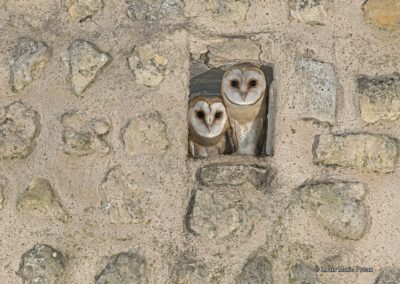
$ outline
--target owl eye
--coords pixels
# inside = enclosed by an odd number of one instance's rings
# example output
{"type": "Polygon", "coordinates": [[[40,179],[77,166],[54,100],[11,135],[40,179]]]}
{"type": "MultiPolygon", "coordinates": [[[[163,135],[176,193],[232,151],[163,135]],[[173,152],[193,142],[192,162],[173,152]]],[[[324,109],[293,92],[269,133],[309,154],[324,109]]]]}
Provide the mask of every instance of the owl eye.
{"type": "Polygon", "coordinates": [[[197,111],[196,116],[197,114],[197,117],[201,119],[204,118],[205,115],[203,111],[197,111]]]}
{"type": "Polygon", "coordinates": [[[250,87],[255,87],[257,85],[257,81],[255,80],[251,80],[249,83],[250,87]]]}
{"type": "Polygon", "coordinates": [[[220,119],[222,116],[223,115],[222,112],[217,112],[216,111],[215,116],[216,119],[220,119]]]}
{"type": "Polygon", "coordinates": [[[231,82],[231,86],[235,88],[238,88],[239,84],[240,83],[236,80],[232,80],[231,82]]]}

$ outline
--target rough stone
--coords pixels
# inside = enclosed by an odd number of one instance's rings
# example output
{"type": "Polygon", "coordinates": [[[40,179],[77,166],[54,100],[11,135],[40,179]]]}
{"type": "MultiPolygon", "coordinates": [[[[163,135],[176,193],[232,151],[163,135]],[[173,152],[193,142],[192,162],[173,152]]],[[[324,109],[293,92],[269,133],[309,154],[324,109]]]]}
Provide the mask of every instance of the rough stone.
{"type": "Polygon", "coordinates": [[[129,120],[126,126],[122,131],[122,138],[125,146],[125,150],[129,156],[143,154],[159,154],[163,153],[167,150],[169,143],[166,134],[166,125],[158,112],[148,112],[129,120]]]}
{"type": "Polygon", "coordinates": [[[217,0],[219,1],[211,0],[206,0],[204,4],[203,4],[206,12],[211,12],[214,17],[212,18],[221,22],[230,24],[235,23],[239,23],[245,19],[251,3],[247,0],[217,0]]]}
{"type": "Polygon", "coordinates": [[[241,62],[258,62],[260,58],[259,57],[261,53],[261,46],[256,42],[249,39],[228,39],[208,46],[207,61],[208,66],[217,68],[226,65],[230,65],[241,62]]]}
{"type": "Polygon", "coordinates": [[[4,192],[6,186],[6,182],[7,182],[5,178],[1,176],[0,177],[0,211],[3,207],[4,199],[3,191],[4,192]]]}
{"type": "Polygon", "coordinates": [[[300,114],[303,119],[314,119],[322,122],[326,122],[332,124],[335,122],[336,105],[336,96],[337,86],[335,73],[331,64],[322,62],[307,58],[300,58],[296,64],[296,70],[299,76],[302,86],[296,96],[298,96],[297,104],[300,109],[300,114]]]}
{"type": "Polygon", "coordinates": [[[362,201],[365,196],[365,189],[363,185],[359,183],[341,182],[329,182],[325,183],[321,183],[306,185],[300,188],[301,198],[302,202],[310,206],[319,221],[331,234],[343,239],[357,240],[361,239],[365,231],[367,223],[367,214],[366,209],[362,201]]]}
{"type": "Polygon", "coordinates": [[[270,189],[275,176],[275,171],[271,168],[256,166],[258,165],[227,165],[216,164],[199,168],[198,177],[201,184],[209,187],[222,186],[220,187],[234,186],[249,187],[261,192],[265,192],[270,189]]]}
{"type": "Polygon", "coordinates": [[[266,257],[256,256],[249,259],[243,267],[241,272],[237,278],[236,281],[237,284],[245,284],[249,283],[256,284],[269,284],[273,283],[272,272],[272,265],[266,257]]]}
{"type": "Polygon", "coordinates": [[[39,132],[40,127],[39,116],[37,112],[27,107],[22,102],[15,102],[3,108],[0,108],[0,159],[21,159],[30,155],[36,145],[35,140],[39,132]]]}
{"type": "Polygon", "coordinates": [[[151,87],[158,86],[163,80],[168,71],[167,67],[168,61],[164,56],[155,52],[153,48],[149,45],[135,47],[132,51],[132,55],[128,58],[129,68],[133,71],[137,83],[143,85],[151,87]]]}
{"type": "Polygon", "coordinates": [[[95,283],[98,284],[119,284],[148,283],[147,281],[146,262],[144,258],[139,255],[135,253],[120,253],[114,257],[112,261],[108,264],[98,276],[96,276],[95,283]]]}
{"type": "Polygon", "coordinates": [[[179,0],[126,0],[127,6],[127,13],[130,18],[134,18],[138,20],[159,20],[166,16],[166,17],[179,16],[182,14],[182,2],[179,0]]]}
{"type": "Polygon", "coordinates": [[[385,268],[379,275],[376,280],[375,283],[376,284],[396,284],[400,283],[400,268],[385,268]]]}
{"type": "Polygon", "coordinates": [[[313,147],[314,163],[329,166],[337,166],[358,169],[363,169],[383,173],[389,173],[394,171],[396,165],[398,152],[397,147],[397,140],[383,135],[365,134],[356,134],[338,135],[324,134],[322,135],[316,135],[313,147]]]}
{"type": "Polygon", "coordinates": [[[47,245],[41,244],[36,245],[30,250],[23,254],[19,267],[18,274],[22,279],[23,283],[48,284],[58,284],[65,283],[63,281],[65,270],[66,260],[64,256],[58,251],[47,245]]]}
{"type": "Polygon", "coordinates": [[[17,201],[17,210],[21,213],[25,213],[40,216],[53,216],[58,219],[65,222],[68,218],[68,215],[65,210],[64,210],[49,181],[43,178],[36,177],[32,181],[30,185],[19,197],[17,201]]]}
{"type": "Polygon", "coordinates": [[[400,2],[397,0],[368,0],[363,7],[365,18],[368,22],[370,22],[377,27],[385,30],[392,31],[400,29],[400,2]]]}
{"type": "Polygon", "coordinates": [[[89,42],[82,40],[76,40],[68,47],[68,52],[63,58],[64,63],[69,67],[70,72],[69,76],[71,81],[74,92],[78,96],[82,95],[83,93],[102,71],[110,61],[111,57],[106,53],[101,52],[95,45],[89,42]]]}
{"type": "Polygon", "coordinates": [[[260,210],[252,203],[243,198],[242,194],[238,191],[233,189],[218,189],[200,188],[194,191],[186,218],[187,229],[193,234],[203,236],[210,238],[222,238],[230,236],[234,234],[247,233],[250,231],[254,224],[261,216],[260,210]]]}
{"type": "Polygon", "coordinates": [[[319,282],[312,266],[301,262],[297,264],[292,267],[289,273],[289,283],[292,284],[317,284],[321,283],[319,282]]]}
{"type": "Polygon", "coordinates": [[[75,20],[81,22],[90,17],[91,17],[102,9],[104,5],[102,0],[67,0],[67,2],[66,2],[69,15],[75,20]]]}
{"type": "Polygon", "coordinates": [[[369,123],[373,123],[382,120],[394,121],[400,117],[400,74],[396,73],[391,75],[385,76],[368,77],[364,76],[358,78],[358,92],[360,96],[360,102],[361,116],[363,120],[369,123]]]}
{"type": "Polygon", "coordinates": [[[12,87],[13,91],[17,92],[21,91],[28,85],[33,81],[33,78],[36,71],[42,69],[46,64],[51,56],[51,49],[47,46],[45,42],[40,41],[36,41],[32,39],[28,38],[22,38],[17,45],[14,50],[10,61],[11,71],[11,77],[12,87]]]}
{"type": "Polygon", "coordinates": [[[64,144],[63,150],[65,154],[73,156],[85,156],[91,154],[97,153],[101,155],[105,155],[109,153],[110,147],[104,139],[108,135],[111,128],[111,124],[108,118],[104,116],[95,117],[90,119],[85,114],[74,112],[67,112],[62,115],[61,122],[63,127],[62,136],[63,146],[64,144]]]}
{"type": "Polygon", "coordinates": [[[130,223],[141,220],[143,219],[144,215],[141,202],[144,194],[138,187],[131,175],[126,175],[122,170],[120,166],[117,166],[109,170],[100,188],[101,204],[102,209],[107,212],[111,223],[130,223]]]}
{"type": "Polygon", "coordinates": [[[327,15],[325,10],[320,0],[290,0],[289,3],[290,15],[295,19],[306,24],[313,25],[322,25],[326,24],[326,19],[327,15]]]}

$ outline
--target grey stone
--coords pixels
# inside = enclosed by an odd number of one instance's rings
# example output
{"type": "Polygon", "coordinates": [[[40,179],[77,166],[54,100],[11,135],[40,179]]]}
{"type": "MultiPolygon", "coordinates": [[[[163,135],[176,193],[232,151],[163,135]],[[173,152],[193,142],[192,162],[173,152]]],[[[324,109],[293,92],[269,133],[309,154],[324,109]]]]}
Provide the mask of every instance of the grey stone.
{"type": "Polygon", "coordinates": [[[292,284],[317,284],[321,283],[319,282],[315,273],[312,266],[302,262],[294,265],[291,269],[289,273],[289,283],[292,284]]]}
{"type": "Polygon", "coordinates": [[[300,79],[301,84],[297,98],[296,105],[299,107],[300,115],[303,119],[314,119],[323,122],[334,124],[335,120],[336,107],[337,85],[335,73],[331,64],[322,62],[307,58],[300,58],[296,64],[296,71],[300,79]]]}
{"type": "Polygon", "coordinates": [[[27,107],[22,102],[15,102],[3,108],[0,108],[0,159],[21,159],[29,156],[35,147],[36,146],[35,139],[39,133],[40,126],[39,119],[37,112],[27,107]]]}
{"type": "Polygon", "coordinates": [[[400,283],[400,268],[385,268],[379,275],[376,280],[375,283],[376,284],[396,284],[400,283]]]}
{"type": "Polygon", "coordinates": [[[33,81],[34,73],[39,70],[43,68],[46,64],[51,56],[51,49],[47,46],[45,42],[40,41],[36,41],[32,39],[28,38],[22,38],[17,45],[14,50],[10,61],[11,71],[11,77],[12,87],[13,91],[17,92],[21,91],[29,84],[33,81]]]}
{"type": "Polygon", "coordinates": [[[328,182],[326,183],[319,183],[307,185],[300,188],[300,197],[302,202],[310,206],[316,217],[325,229],[337,237],[344,239],[358,240],[362,238],[366,229],[367,223],[367,212],[365,206],[362,202],[365,196],[365,189],[363,185],[359,183],[343,182],[328,182]]]}
{"type": "Polygon", "coordinates": [[[165,17],[177,17],[181,16],[183,12],[181,0],[126,0],[127,6],[127,12],[129,17],[138,20],[159,20],[165,17]]]}
{"type": "Polygon", "coordinates": [[[65,271],[66,261],[65,257],[58,251],[47,245],[41,244],[36,245],[30,250],[23,254],[19,267],[18,274],[22,279],[22,283],[37,284],[60,284],[64,283],[64,275],[65,271]]]}
{"type": "Polygon", "coordinates": [[[99,117],[89,118],[84,113],[70,112],[62,114],[61,121],[63,128],[62,134],[63,148],[65,154],[73,156],[84,156],[96,153],[101,155],[105,155],[109,153],[110,147],[104,139],[108,135],[111,128],[111,124],[108,118],[104,116],[99,117]]]}
{"type": "Polygon", "coordinates": [[[4,192],[7,182],[7,181],[4,177],[0,176],[0,211],[3,207],[4,199],[4,192]]]}
{"type": "Polygon", "coordinates": [[[225,23],[229,24],[236,23],[236,24],[241,22],[245,19],[250,6],[250,1],[246,0],[218,0],[216,1],[206,1],[203,5],[206,12],[210,12],[214,16],[213,19],[221,23],[225,23]]]}
{"type": "Polygon", "coordinates": [[[326,19],[327,15],[325,10],[320,0],[289,0],[289,5],[290,15],[295,19],[306,24],[313,25],[322,25],[326,24],[326,19]]]}
{"type": "Polygon", "coordinates": [[[272,271],[272,265],[266,257],[258,256],[254,256],[249,259],[243,267],[241,272],[237,278],[236,281],[237,284],[273,284],[272,271]]]}
{"type": "Polygon", "coordinates": [[[108,264],[98,276],[96,276],[95,283],[98,284],[137,284],[148,283],[147,279],[146,270],[146,262],[144,258],[139,255],[135,253],[120,253],[114,257],[112,261],[108,264]]]}
{"type": "Polygon", "coordinates": [[[275,171],[271,168],[254,165],[229,165],[215,164],[200,168],[198,172],[198,177],[201,184],[212,187],[219,186],[223,187],[232,186],[236,186],[249,187],[261,192],[265,192],[271,189],[275,175],[275,171]]]}
{"type": "Polygon", "coordinates": [[[360,100],[361,118],[368,123],[373,123],[382,120],[394,121],[400,117],[400,74],[396,73],[391,75],[371,77],[363,76],[359,77],[357,81],[358,85],[357,89],[360,96],[360,100]]]}
{"type": "Polygon", "coordinates": [[[67,0],[66,3],[69,15],[75,20],[81,22],[90,17],[91,17],[102,9],[104,5],[102,0],[67,0]]]}
{"type": "Polygon", "coordinates": [[[70,72],[69,76],[71,81],[74,92],[78,96],[82,95],[83,93],[96,78],[107,65],[110,62],[111,58],[107,53],[102,52],[93,44],[89,42],[82,40],[76,40],[68,47],[68,53],[62,58],[64,62],[69,68],[70,72]]]}
{"type": "Polygon", "coordinates": [[[356,169],[363,169],[376,172],[385,173],[389,173],[394,171],[396,165],[398,152],[397,140],[383,135],[365,134],[353,134],[339,135],[323,134],[315,137],[315,141],[313,147],[314,163],[329,166],[337,166],[356,169]]]}

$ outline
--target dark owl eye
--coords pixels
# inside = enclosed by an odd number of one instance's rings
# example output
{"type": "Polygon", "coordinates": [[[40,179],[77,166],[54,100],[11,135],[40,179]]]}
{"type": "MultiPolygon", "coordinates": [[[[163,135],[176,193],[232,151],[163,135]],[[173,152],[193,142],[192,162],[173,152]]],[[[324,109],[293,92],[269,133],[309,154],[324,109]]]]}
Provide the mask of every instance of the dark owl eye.
{"type": "Polygon", "coordinates": [[[204,118],[204,114],[205,115],[203,111],[197,111],[196,116],[197,114],[197,117],[201,119],[204,118]]]}
{"type": "Polygon", "coordinates": [[[257,81],[255,80],[251,80],[249,83],[251,87],[255,87],[257,85],[257,81]]]}
{"type": "Polygon", "coordinates": [[[237,88],[239,86],[239,82],[236,80],[232,80],[231,82],[231,86],[235,88],[237,88]]]}
{"type": "Polygon", "coordinates": [[[220,119],[222,116],[223,115],[222,112],[217,112],[216,111],[215,116],[216,119],[220,119]]]}

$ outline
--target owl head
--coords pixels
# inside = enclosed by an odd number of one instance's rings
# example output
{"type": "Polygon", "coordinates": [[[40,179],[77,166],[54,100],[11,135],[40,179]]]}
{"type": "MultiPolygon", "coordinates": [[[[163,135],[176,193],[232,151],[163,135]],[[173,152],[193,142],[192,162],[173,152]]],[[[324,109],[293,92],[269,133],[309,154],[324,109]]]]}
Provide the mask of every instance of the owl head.
{"type": "Polygon", "coordinates": [[[265,76],[262,70],[256,66],[250,63],[246,63],[233,66],[227,70],[224,74],[222,81],[221,88],[221,92],[224,97],[231,103],[237,105],[252,105],[258,102],[265,94],[267,84],[265,76]]]}
{"type": "Polygon", "coordinates": [[[195,134],[201,137],[208,138],[214,138],[219,136],[225,132],[228,124],[228,119],[225,107],[222,100],[220,96],[211,96],[201,95],[191,99],[189,103],[189,107],[187,117],[191,134],[195,134]]]}

